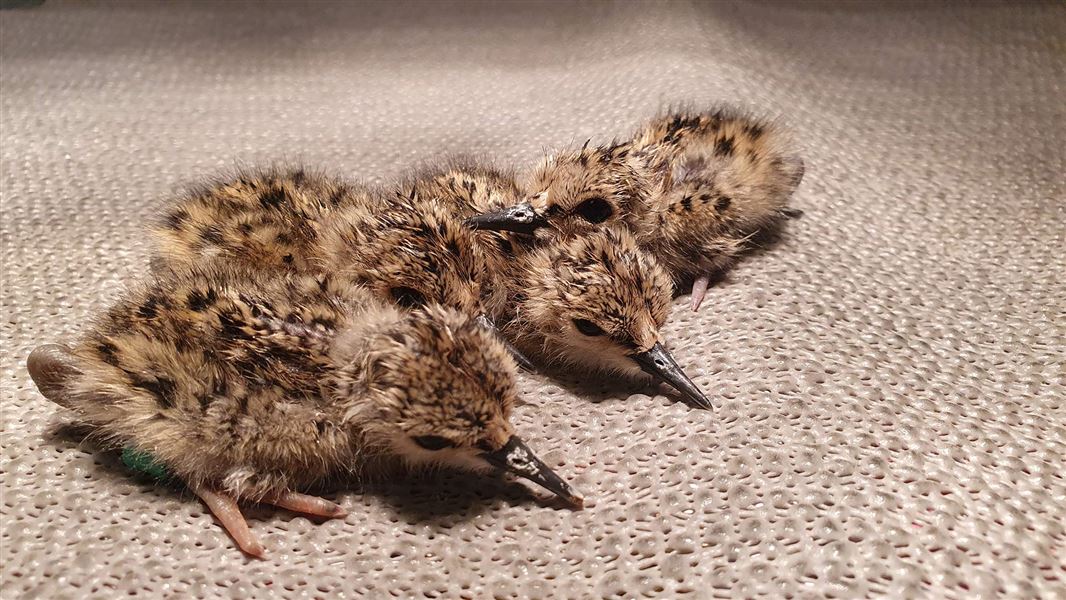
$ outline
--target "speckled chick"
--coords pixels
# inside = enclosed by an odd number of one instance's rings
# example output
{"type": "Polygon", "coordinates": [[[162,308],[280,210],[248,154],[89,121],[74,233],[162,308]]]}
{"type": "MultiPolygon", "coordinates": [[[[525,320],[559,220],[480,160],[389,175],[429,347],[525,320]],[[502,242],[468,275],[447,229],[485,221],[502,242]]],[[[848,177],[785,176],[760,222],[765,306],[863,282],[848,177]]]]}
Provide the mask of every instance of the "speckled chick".
{"type": "MultiPolygon", "coordinates": [[[[481,285],[486,273],[485,256],[475,236],[443,201],[412,186],[401,192],[384,193],[298,168],[250,171],[234,179],[214,182],[186,196],[169,209],[154,230],[159,249],[153,263],[157,268],[181,268],[215,260],[258,270],[303,273],[341,273],[366,286],[380,297],[411,309],[435,302],[479,318],[483,326],[494,327],[481,306],[481,285]]],[[[515,357],[528,367],[525,357],[515,357]]]]}
{"type": "Polygon", "coordinates": [[[672,296],[671,278],[652,256],[640,249],[633,235],[625,227],[607,226],[586,235],[554,240],[524,254],[512,277],[508,278],[508,301],[498,319],[502,330],[522,351],[551,362],[638,378],[648,375],[677,389],[687,403],[700,408],[712,408],[710,402],[665,349],[661,329],[669,314],[672,296]]]}
{"type": "Polygon", "coordinates": [[[611,223],[623,223],[635,233],[641,246],[655,255],[671,275],[677,286],[693,283],[693,309],[699,308],[712,274],[727,269],[752,235],[793,213],[786,209],[787,200],[802,179],[804,164],[791,149],[784,131],[775,125],[726,110],[699,113],[677,112],[649,121],[626,143],[561,152],[536,167],[527,184],[528,200],[506,210],[485,213],[470,220],[473,226],[499,230],[530,231],[550,226],[569,235],[581,234],[611,223]]]}
{"type": "Polygon", "coordinates": [[[236,502],[261,501],[326,518],[345,515],[337,504],[300,493],[301,489],[341,476],[371,476],[382,468],[444,466],[474,471],[506,470],[535,482],[577,505],[582,499],[535,456],[514,433],[509,417],[515,397],[513,360],[497,338],[461,312],[432,303],[416,311],[401,311],[340,275],[286,274],[270,277],[246,271],[213,267],[162,272],[154,281],[127,294],[74,346],[45,345],[34,350],[26,364],[43,395],[72,410],[104,445],[146,452],[203,499],[245,552],[259,557],[264,550],[250,533],[236,502]]]}

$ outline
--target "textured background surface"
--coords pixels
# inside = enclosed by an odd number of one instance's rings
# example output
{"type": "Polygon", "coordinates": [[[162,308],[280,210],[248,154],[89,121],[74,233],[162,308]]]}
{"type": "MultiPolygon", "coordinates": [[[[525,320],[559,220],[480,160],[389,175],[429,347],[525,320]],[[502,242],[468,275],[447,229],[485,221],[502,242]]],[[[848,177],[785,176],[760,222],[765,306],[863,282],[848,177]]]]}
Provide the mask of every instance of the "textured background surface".
{"type": "Polygon", "coordinates": [[[2,12],[3,356],[3,597],[77,597],[145,592],[241,597],[270,590],[307,598],[352,594],[440,597],[734,596],[1063,597],[1066,593],[1066,361],[1064,131],[1066,9],[1061,5],[1004,6],[671,4],[466,6],[238,5],[145,4],[117,6],[47,2],[42,8],[2,12]],[[58,414],[30,385],[23,361],[34,344],[70,337],[146,268],[143,222],[182,183],[233,165],[293,158],[367,178],[382,178],[441,152],[478,152],[526,165],[548,147],[626,132],[640,119],[674,101],[738,103],[781,118],[797,131],[809,166],[795,203],[807,212],[775,247],[745,260],[693,316],[679,299],[668,329],[675,353],[719,406],[715,416],[655,397],[607,388],[594,403],[543,377],[525,377],[518,429],[590,497],[591,506],[577,513],[541,505],[518,484],[451,478],[339,493],[348,520],[319,525],[281,510],[252,509],[252,528],[271,549],[268,561],[246,560],[196,500],[127,476],[115,463],[46,433],[58,414]]]}

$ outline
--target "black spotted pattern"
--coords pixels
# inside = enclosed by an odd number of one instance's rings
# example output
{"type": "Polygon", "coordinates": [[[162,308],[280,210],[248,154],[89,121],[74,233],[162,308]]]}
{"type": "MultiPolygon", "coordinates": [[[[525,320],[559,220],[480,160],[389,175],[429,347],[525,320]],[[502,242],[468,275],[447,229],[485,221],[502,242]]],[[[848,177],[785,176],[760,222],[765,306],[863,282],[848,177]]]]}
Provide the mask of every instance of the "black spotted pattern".
{"type": "Polygon", "coordinates": [[[275,188],[266,191],[261,194],[259,198],[260,204],[265,208],[271,208],[276,209],[287,201],[287,196],[284,190],[279,188],[275,188]]]}
{"type": "Polygon", "coordinates": [[[214,289],[209,289],[205,292],[198,290],[194,290],[190,291],[187,297],[187,305],[190,310],[197,312],[202,312],[212,305],[217,299],[217,295],[214,289]]]}
{"type": "Polygon", "coordinates": [[[717,140],[715,147],[715,153],[720,156],[732,156],[734,149],[734,137],[725,137],[717,140]]]}
{"type": "Polygon", "coordinates": [[[153,379],[133,377],[131,383],[132,386],[146,391],[153,395],[161,406],[165,408],[172,408],[175,403],[174,393],[177,385],[172,380],[162,377],[158,377],[153,379]]]}

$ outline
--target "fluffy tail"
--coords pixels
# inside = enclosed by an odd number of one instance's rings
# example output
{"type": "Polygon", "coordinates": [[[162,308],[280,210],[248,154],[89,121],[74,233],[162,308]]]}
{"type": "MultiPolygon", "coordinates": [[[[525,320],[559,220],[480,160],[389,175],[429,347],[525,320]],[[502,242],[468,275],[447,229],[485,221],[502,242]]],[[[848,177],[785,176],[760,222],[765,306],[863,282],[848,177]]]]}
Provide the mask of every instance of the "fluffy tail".
{"type": "Polygon", "coordinates": [[[44,396],[55,403],[68,408],[72,408],[66,386],[69,381],[79,373],[74,355],[68,346],[57,344],[45,344],[33,349],[27,360],[27,368],[33,381],[44,396]]]}

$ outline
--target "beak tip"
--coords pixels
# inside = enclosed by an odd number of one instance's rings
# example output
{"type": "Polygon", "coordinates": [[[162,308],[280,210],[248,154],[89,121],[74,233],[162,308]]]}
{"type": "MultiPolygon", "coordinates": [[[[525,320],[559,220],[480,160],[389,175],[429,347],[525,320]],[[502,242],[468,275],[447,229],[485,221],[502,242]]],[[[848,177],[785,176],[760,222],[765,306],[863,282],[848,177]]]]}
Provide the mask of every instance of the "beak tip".
{"type": "Polygon", "coordinates": [[[669,385],[678,391],[685,403],[695,408],[707,410],[713,410],[713,405],[706,396],[686,374],[660,343],[656,343],[652,348],[640,354],[634,356],[634,358],[643,371],[658,381],[669,385]]]}
{"type": "Polygon", "coordinates": [[[584,507],[584,498],[538,458],[532,452],[518,436],[514,435],[503,447],[498,450],[481,454],[482,458],[502,471],[528,480],[553,493],[557,497],[577,508],[584,507]]]}
{"type": "Polygon", "coordinates": [[[694,408],[713,411],[714,407],[709,398],[700,391],[698,395],[694,393],[690,394],[684,394],[686,401],[694,408]]]}

